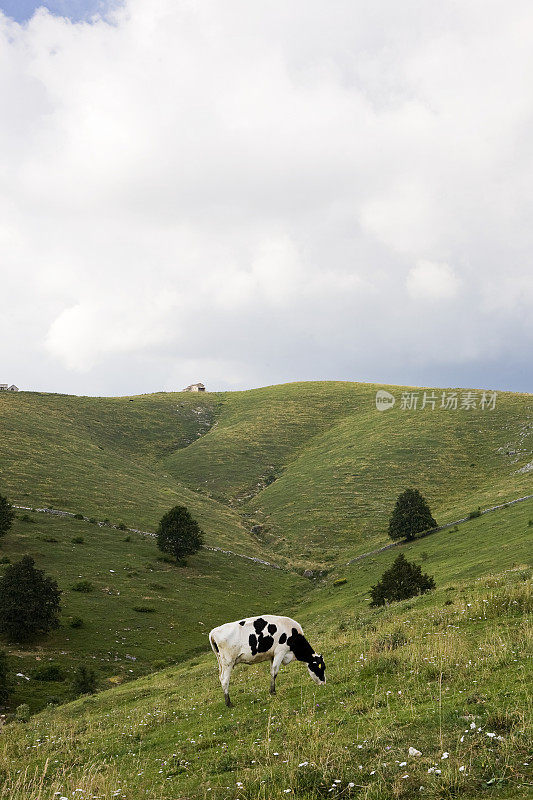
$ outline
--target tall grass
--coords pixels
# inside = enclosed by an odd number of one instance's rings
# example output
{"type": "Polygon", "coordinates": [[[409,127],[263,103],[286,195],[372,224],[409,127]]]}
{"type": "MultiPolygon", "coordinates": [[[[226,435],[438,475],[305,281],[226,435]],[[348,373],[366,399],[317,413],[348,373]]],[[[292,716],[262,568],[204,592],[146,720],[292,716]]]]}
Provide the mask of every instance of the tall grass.
{"type": "Polygon", "coordinates": [[[52,800],[57,790],[65,797],[176,800],[183,798],[269,799],[294,796],[306,800],[323,797],[364,798],[371,800],[465,797],[527,798],[529,791],[530,684],[531,618],[527,612],[517,615],[512,599],[524,597],[532,584],[517,568],[492,579],[456,586],[457,596],[468,596],[467,605],[443,606],[446,588],[412,605],[402,602],[386,609],[356,613],[340,626],[333,616],[324,619],[320,647],[326,656],[328,683],[324,689],[314,686],[297,663],[281,670],[277,697],[269,698],[266,669],[260,667],[235,669],[232,687],[235,709],[224,708],[213,657],[199,658],[194,666],[176,667],[68,706],[47,710],[26,724],[9,724],[0,738],[0,773],[6,777],[0,798],[52,800]],[[481,609],[501,596],[499,616],[484,617],[481,609]],[[409,756],[409,747],[415,747],[422,755],[409,756]]]}

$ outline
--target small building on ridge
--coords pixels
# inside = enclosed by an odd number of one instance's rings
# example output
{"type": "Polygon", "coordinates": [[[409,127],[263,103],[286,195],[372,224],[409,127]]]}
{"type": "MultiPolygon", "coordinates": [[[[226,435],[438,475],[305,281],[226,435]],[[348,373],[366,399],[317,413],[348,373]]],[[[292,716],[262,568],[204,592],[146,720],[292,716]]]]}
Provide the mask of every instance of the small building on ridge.
{"type": "Polygon", "coordinates": [[[206,390],[205,385],[202,383],[198,383],[190,385],[182,390],[182,391],[187,392],[205,392],[206,390]]]}

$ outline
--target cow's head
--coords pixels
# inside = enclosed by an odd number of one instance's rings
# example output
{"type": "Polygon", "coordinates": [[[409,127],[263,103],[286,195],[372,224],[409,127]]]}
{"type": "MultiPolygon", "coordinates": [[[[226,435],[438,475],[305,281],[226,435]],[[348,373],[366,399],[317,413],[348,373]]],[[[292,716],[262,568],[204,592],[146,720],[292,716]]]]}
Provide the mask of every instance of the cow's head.
{"type": "Polygon", "coordinates": [[[325,667],[325,663],[322,655],[314,653],[313,654],[307,665],[310,676],[314,682],[320,685],[326,685],[325,667]]]}

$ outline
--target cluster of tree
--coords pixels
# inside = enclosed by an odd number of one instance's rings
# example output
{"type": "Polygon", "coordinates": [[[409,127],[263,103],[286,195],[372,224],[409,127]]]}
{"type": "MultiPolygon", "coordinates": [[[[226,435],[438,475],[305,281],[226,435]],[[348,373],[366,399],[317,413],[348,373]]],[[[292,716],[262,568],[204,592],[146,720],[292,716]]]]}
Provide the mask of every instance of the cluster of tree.
{"type": "MultiPolygon", "coordinates": [[[[415,563],[407,561],[402,552],[395,560],[390,568],[383,573],[379,582],[370,588],[371,606],[381,606],[387,603],[410,598],[427,592],[435,588],[435,582],[433,577],[422,573],[421,567],[415,563]]],[[[418,489],[408,489],[399,495],[389,522],[389,535],[393,540],[404,539],[408,541],[413,540],[416,535],[437,527],[437,523],[433,517],[428,503],[418,489]]]]}

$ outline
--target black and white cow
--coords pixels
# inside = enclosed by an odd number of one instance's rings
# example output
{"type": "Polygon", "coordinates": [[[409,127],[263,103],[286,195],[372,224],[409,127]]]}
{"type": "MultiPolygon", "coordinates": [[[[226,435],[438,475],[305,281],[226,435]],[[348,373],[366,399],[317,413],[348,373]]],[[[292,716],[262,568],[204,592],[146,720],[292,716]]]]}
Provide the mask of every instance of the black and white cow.
{"type": "Polygon", "coordinates": [[[229,695],[229,686],[232,669],[238,663],[250,664],[268,660],[272,661],[270,671],[271,676],[270,693],[275,694],[275,681],[281,664],[288,664],[295,659],[306,663],[311,678],[318,684],[322,685],[326,683],[324,658],[315,652],[304,636],[301,626],[294,620],[285,616],[262,615],[224,624],[210,631],[209,639],[218,661],[220,680],[224,694],[226,705],[232,706],[229,695]]]}

